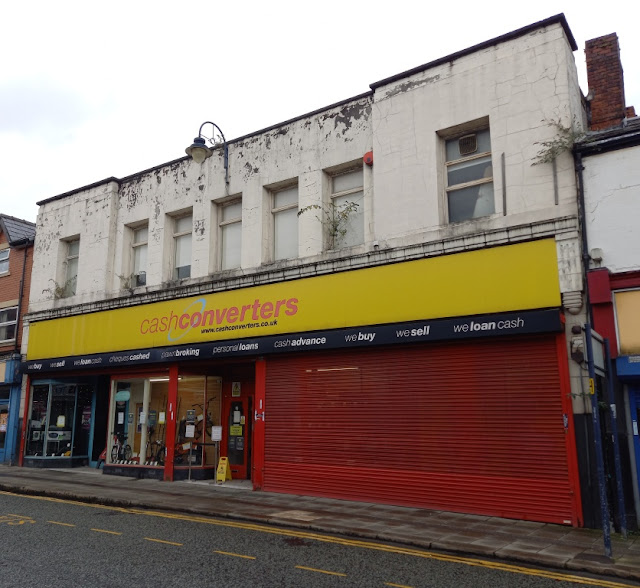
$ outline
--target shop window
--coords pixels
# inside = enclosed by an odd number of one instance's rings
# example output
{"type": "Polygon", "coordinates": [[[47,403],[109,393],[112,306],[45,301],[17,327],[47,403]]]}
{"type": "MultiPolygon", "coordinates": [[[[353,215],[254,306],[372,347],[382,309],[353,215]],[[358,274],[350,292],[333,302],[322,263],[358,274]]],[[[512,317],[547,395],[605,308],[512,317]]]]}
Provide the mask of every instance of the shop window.
{"type": "Polygon", "coordinates": [[[221,269],[226,270],[240,267],[241,263],[242,210],[242,203],[241,199],[236,199],[219,204],[219,213],[221,269]]]}
{"type": "Polygon", "coordinates": [[[91,423],[93,389],[92,385],[73,383],[47,383],[45,384],[35,384],[32,389],[30,417],[27,426],[28,434],[27,438],[25,456],[45,458],[68,458],[77,457],[88,458],[89,438],[91,423]]]}
{"type": "Polygon", "coordinates": [[[192,240],[192,215],[186,215],[174,219],[174,230],[173,234],[174,242],[174,266],[173,279],[178,280],[189,278],[191,274],[192,240]]]}
{"type": "Polygon", "coordinates": [[[331,177],[330,235],[330,248],[338,248],[359,245],[364,243],[364,220],[363,175],[362,168],[347,171],[331,177]]]}
{"type": "Polygon", "coordinates": [[[272,192],[272,202],[271,211],[273,218],[273,250],[274,260],[294,258],[298,256],[298,185],[272,192]]]}
{"type": "Polygon", "coordinates": [[[489,129],[484,129],[467,133],[445,140],[446,158],[446,175],[447,181],[446,188],[449,223],[460,222],[493,214],[495,210],[490,136],[489,129]]]}
{"type": "Polygon", "coordinates": [[[172,443],[174,450],[174,462],[176,466],[216,466],[216,451],[213,445],[201,445],[205,442],[211,443],[211,427],[219,424],[220,402],[220,378],[184,375],[179,377],[176,419],[176,437],[170,440],[166,438],[166,431],[168,415],[167,406],[169,387],[169,376],[160,376],[141,379],[115,380],[112,389],[110,425],[110,440],[107,453],[107,463],[122,466],[164,467],[168,443],[172,443]]]}
{"type": "Polygon", "coordinates": [[[18,306],[0,309],[0,342],[12,341],[15,340],[16,335],[18,312],[18,306]]]}
{"type": "Polygon", "coordinates": [[[221,383],[220,378],[194,375],[185,375],[180,378],[178,384],[178,409],[176,417],[177,441],[175,448],[174,461],[176,466],[189,465],[191,459],[191,465],[216,465],[215,447],[211,443],[211,426],[220,426],[220,415],[221,383]],[[207,442],[210,445],[200,445],[207,442]]]}
{"type": "Polygon", "coordinates": [[[9,269],[9,260],[10,250],[11,249],[8,248],[0,250],[0,274],[8,273],[9,269]]]}
{"type": "Polygon", "coordinates": [[[137,227],[132,229],[132,248],[133,284],[137,287],[146,285],[147,256],[148,242],[148,225],[137,227]]]}

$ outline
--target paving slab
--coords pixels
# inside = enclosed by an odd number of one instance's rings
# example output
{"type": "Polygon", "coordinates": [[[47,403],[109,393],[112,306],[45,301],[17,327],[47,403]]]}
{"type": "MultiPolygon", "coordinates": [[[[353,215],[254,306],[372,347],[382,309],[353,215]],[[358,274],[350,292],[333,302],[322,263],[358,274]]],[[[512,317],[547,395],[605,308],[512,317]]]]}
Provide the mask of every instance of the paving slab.
{"type": "Polygon", "coordinates": [[[485,552],[489,551],[493,553],[507,546],[510,542],[506,540],[490,536],[486,536],[472,542],[473,548],[481,549],[485,552]]]}

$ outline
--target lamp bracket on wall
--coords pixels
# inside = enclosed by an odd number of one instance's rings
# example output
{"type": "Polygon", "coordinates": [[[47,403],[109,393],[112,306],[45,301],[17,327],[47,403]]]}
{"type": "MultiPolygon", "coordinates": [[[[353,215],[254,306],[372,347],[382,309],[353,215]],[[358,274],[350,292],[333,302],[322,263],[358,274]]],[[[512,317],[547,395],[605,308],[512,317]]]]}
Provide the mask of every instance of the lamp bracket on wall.
{"type": "Polygon", "coordinates": [[[224,165],[225,171],[225,184],[229,185],[228,160],[228,146],[223,133],[219,127],[214,123],[210,121],[205,121],[200,127],[197,137],[193,139],[193,144],[184,151],[197,163],[202,163],[213,154],[213,150],[221,146],[223,150],[224,165]],[[203,136],[203,128],[207,125],[212,125],[212,137],[203,136]],[[210,147],[206,145],[209,143],[210,147]]]}

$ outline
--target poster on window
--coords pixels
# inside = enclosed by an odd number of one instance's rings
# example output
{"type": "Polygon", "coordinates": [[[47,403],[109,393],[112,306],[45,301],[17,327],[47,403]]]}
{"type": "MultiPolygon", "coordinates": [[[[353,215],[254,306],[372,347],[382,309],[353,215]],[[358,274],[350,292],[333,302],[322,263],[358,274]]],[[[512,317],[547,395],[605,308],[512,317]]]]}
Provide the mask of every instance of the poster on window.
{"type": "Polygon", "coordinates": [[[88,430],[90,429],[91,417],[91,407],[85,407],[82,412],[81,419],[81,425],[83,430],[88,430]]]}
{"type": "Polygon", "coordinates": [[[146,414],[143,410],[143,407],[140,403],[137,407],[137,432],[141,434],[142,428],[142,426],[146,424],[147,419],[146,418],[146,414]]]}
{"type": "Polygon", "coordinates": [[[0,413],[0,432],[5,432],[6,434],[7,428],[8,413],[0,413]]]}

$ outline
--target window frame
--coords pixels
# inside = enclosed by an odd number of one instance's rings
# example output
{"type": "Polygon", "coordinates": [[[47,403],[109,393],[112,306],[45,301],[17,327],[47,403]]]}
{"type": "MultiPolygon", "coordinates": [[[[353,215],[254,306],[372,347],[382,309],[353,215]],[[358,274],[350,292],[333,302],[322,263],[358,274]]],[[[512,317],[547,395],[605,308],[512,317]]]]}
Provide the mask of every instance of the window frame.
{"type": "Polygon", "coordinates": [[[335,201],[339,198],[343,198],[352,194],[361,194],[360,203],[356,202],[357,208],[356,216],[359,218],[361,223],[362,240],[356,243],[341,244],[342,239],[330,230],[329,239],[329,249],[338,249],[350,247],[355,247],[364,244],[365,240],[364,229],[364,171],[361,164],[329,173],[329,202],[331,213],[331,219],[335,224],[335,216],[336,208],[335,201]],[[360,174],[361,186],[339,191],[334,191],[334,182],[336,178],[349,174],[353,174],[357,172],[360,174]]]}
{"type": "MultiPolygon", "coordinates": [[[[447,223],[460,223],[488,217],[496,213],[495,201],[493,153],[491,146],[491,136],[490,127],[488,120],[474,126],[464,125],[457,128],[455,132],[449,132],[442,134],[444,157],[443,156],[445,206],[446,214],[447,223]],[[491,184],[491,212],[457,220],[451,220],[450,205],[450,195],[465,189],[491,184]],[[462,156],[456,159],[448,160],[447,151],[447,145],[468,135],[481,133],[486,131],[488,135],[489,151],[477,151],[467,156],[462,156]],[[479,160],[488,157],[491,176],[449,185],[449,170],[454,166],[479,160]]],[[[477,203],[480,196],[476,200],[477,203]]]]}
{"type": "Polygon", "coordinates": [[[64,284],[62,285],[63,297],[70,297],[75,295],[77,291],[77,285],[79,265],[80,237],[66,239],[64,242],[66,247],[64,262],[64,284]],[[70,272],[71,263],[75,260],[76,261],[75,266],[75,274],[71,277],[70,272]],[[78,248],[77,253],[72,254],[71,251],[72,246],[77,243],[78,248]]]}
{"type": "Polygon", "coordinates": [[[242,223],[243,219],[242,200],[242,196],[236,196],[217,203],[218,211],[218,231],[219,235],[218,239],[219,247],[219,266],[221,270],[227,270],[241,268],[242,242],[242,223]],[[240,224],[240,239],[238,255],[238,264],[233,266],[225,267],[225,234],[225,228],[236,224],[240,224]],[[228,219],[224,219],[224,212],[226,208],[240,204],[240,209],[239,216],[228,219]]]}
{"type": "Polygon", "coordinates": [[[299,184],[297,182],[285,184],[276,189],[272,188],[270,191],[270,211],[272,226],[272,238],[273,242],[272,251],[273,261],[280,261],[288,259],[293,259],[299,257],[299,234],[298,236],[299,225],[296,214],[295,231],[296,242],[295,247],[295,251],[293,256],[284,256],[278,257],[277,250],[277,240],[276,221],[277,215],[294,209],[299,211],[299,184]],[[280,206],[275,206],[277,195],[283,192],[296,189],[296,200],[295,202],[280,206]]]}
{"type": "Polygon", "coordinates": [[[182,280],[191,278],[191,272],[193,252],[193,212],[190,211],[185,213],[173,216],[172,219],[173,226],[172,227],[173,262],[172,275],[174,280],[182,280]],[[177,266],[177,256],[178,240],[188,235],[190,238],[190,262],[188,266],[177,266]],[[188,230],[178,231],[178,222],[185,218],[191,218],[190,229],[188,230]],[[190,268],[188,276],[181,276],[179,270],[186,267],[190,268]]]}
{"type": "Polygon", "coordinates": [[[17,336],[18,324],[19,320],[18,309],[18,305],[0,308],[0,329],[14,325],[14,330],[13,337],[5,339],[0,339],[0,345],[15,341],[17,336]],[[8,320],[2,321],[1,317],[2,313],[14,310],[16,315],[14,320],[8,320]]]}
{"type": "Polygon", "coordinates": [[[10,269],[10,251],[11,251],[10,247],[5,247],[7,248],[0,249],[0,275],[8,274],[10,269]],[[6,258],[3,259],[2,256],[6,253],[6,258]],[[4,264],[6,264],[6,269],[2,269],[4,264]]]}
{"type": "Polygon", "coordinates": [[[145,266],[144,270],[136,272],[136,250],[146,246],[148,256],[149,227],[148,222],[129,227],[131,231],[131,248],[132,252],[131,265],[131,274],[134,287],[146,286],[146,275],[147,257],[145,260],[145,266]],[[147,232],[146,238],[144,241],[136,242],[136,234],[145,228],[147,232]]]}

